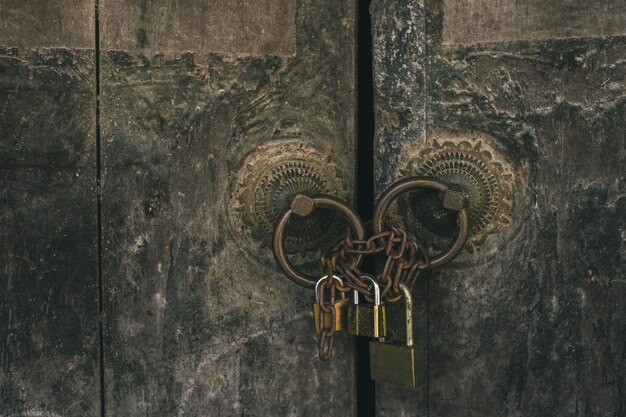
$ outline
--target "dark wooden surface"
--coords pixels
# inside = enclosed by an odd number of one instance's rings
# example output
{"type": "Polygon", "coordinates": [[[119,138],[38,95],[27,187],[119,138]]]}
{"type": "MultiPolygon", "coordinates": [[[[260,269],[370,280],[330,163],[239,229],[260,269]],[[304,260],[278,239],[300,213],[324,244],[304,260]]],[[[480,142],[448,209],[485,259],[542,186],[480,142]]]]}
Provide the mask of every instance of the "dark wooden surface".
{"type": "MultiPolygon", "coordinates": [[[[22,45],[18,47],[0,46],[0,416],[98,416],[99,412],[97,243],[95,121],[95,71],[93,50],[58,49],[37,49],[43,38],[31,32],[38,17],[35,6],[48,7],[46,2],[1,2],[1,19],[11,16],[9,26],[4,19],[0,28],[0,45],[22,45]],[[23,8],[24,3],[29,3],[34,11],[23,8]]],[[[50,36],[53,45],[77,46],[94,33],[92,22],[88,19],[84,26],[75,27],[73,36],[56,38],[53,33],[42,30],[50,36]]],[[[57,23],[70,26],[79,11],[54,6],[57,23]]],[[[80,2],[82,8],[91,2],[80,2]]]]}
{"type": "MultiPolygon", "coordinates": [[[[310,315],[310,291],[297,288],[277,272],[267,249],[244,245],[227,226],[232,176],[245,155],[266,141],[296,138],[347,157],[339,167],[347,184],[354,183],[354,7],[329,0],[297,2],[294,31],[289,28],[290,10],[285,10],[285,31],[267,32],[270,39],[244,51],[242,38],[222,48],[192,41],[201,24],[188,16],[180,38],[165,40],[158,18],[162,8],[146,8],[144,2],[101,3],[103,17],[127,8],[134,17],[144,4],[146,24],[116,19],[106,22],[102,36],[103,277],[104,285],[105,407],[108,415],[253,415],[344,416],[354,414],[352,345],[346,337],[338,340],[333,363],[318,362],[310,315]]],[[[376,0],[373,4],[377,127],[377,190],[393,181],[408,144],[431,144],[434,139],[480,135],[512,165],[516,180],[513,224],[470,255],[465,253],[455,264],[430,275],[416,290],[419,305],[416,337],[429,349],[429,384],[417,393],[378,384],[379,416],[626,416],[626,287],[624,246],[626,157],[624,147],[626,40],[611,29],[592,38],[446,46],[444,40],[461,27],[447,27],[442,2],[433,0],[422,6],[403,0],[376,0]]],[[[0,416],[94,416],[99,414],[95,88],[93,3],[0,2],[0,15],[0,360],[0,416]]],[[[589,14],[604,2],[590,3],[589,14]]]]}
{"type": "Polygon", "coordinates": [[[296,0],[257,0],[253,1],[227,0],[186,0],[174,2],[168,0],[146,1],[124,2],[124,7],[118,7],[117,3],[103,2],[101,18],[103,32],[106,36],[102,48],[125,50],[142,49],[147,56],[160,52],[219,52],[233,54],[290,56],[295,52],[295,22],[296,0]]]}
{"type": "MultiPolygon", "coordinates": [[[[429,145],[436,139],[479,135],[510,164],[515,175],[513,225],[487,240],[473,255],[465,254],[452,265],[429,275],[427,305],[428,319],[429,383],[419,394],[378,385],[377,403],[379,416],[626,416],[626,262],[624,248],[626,151],[624,145],[626,105],[626,39],[618,36],[529,42],[505,42],[451,47],[442,44],[448,29],[442,2],[431,0],[421,6],[414,2],[380,0],[373,3],[377,129],[377,185],[379,192],[394,179],[395,169],[403,163],[404,146],[429,145]]],[[[595,0],[585,10],[590,13],[605,3],[595,0]]],[[[489,42],[490,31],[475,35],[489,42]]],[[[576,27],[577,21],[567,19],[563,24],[576,27]]]]}
{"type": "MultiPolygon", "coordinates": [[[[245,155],[266,141],[298,138],[311,145],[343,156],[340,169],[348,186],[354,182],[354,5],[350,2],[298,1],[295,25],[295,55],[288,57],[276,55],[256,56],[217,54],[210,44],[174,43],[160,54],[122,41],[123,50],[115,49],[119,31],[132,34],[140,27],[117,27],[125,21],[109,20],[102,34],[102,67],[103,239],[105,391],[107,415],[136,416],[349,416],[354,412],[354,379],[351,341],[346,337],[339,338],[332,363],[321,363],[317,358],[317,343],[312,330],[311,291],[300,288],[279,273],[268,249],[246,244],[228,227],[233,177],[245,155]]],[[[114,1],[101,4],[103,15],[134,13],[142,2],[114,1]]],[[[145,33],[154,44],[169,42],[162,31],[145,33]]],[[[157,19],[159,11],[149,8],[147,19],[157,19]]],[[[263,3],[258,4],[252,15],[265,13],[263,3]]],[[[190,27],[187,33],[196,33],[200,28],[190,27]]]]}
{"type": "Polygon", "coordinates": [[[552,1],[548,2],[541,0],[511,0],[504,2],[497,0],[444,0],[443,4],[444,28],[442,35],[443,43],[449,43],[466,45],[482,42],[500,42],[505,41],[592,37],[602,37],[616,35],[626,35],[626,3],[622,0],[589,1],[585,0],[552,1]]]}
{"type": "MultiPolygon", "coordinates": [[[[394,2],[372,1],[372,26],[375,118],[376,122],[374,157],[375,190],[378,195],[398,177],[396,173],[404,153],[402,148],[407,139],[422,140],[425,136],[425,55],[426,51],[424,47],[425,31],[424,10],[420,8],[409,7],[408,2],[394,2]]],[[[415,391],[406,390],[390,384],[376,383],[376,416],[427,416],[427,389],[423,387],[415,391]]],[[[416,345],[428,346],[427,316],[428,274],[422,274],[413,291],[414,303],[414,336],[416,345]]],[[[400,307],[392,304],[389,314],[391,329],[397,331],[402,328],[400,307]]],[[[401,334],[393,333],[392,338],[401,341],[401,334]]]]}
{"type": "Polygon", "coordinates": [[[20,46],[28,48],[39,47],[82,48],[93,49],[95,44],[95,0],[59,0],[55,1],[35,0],[0,0],[0,37],[2,46],[20,46]]]}

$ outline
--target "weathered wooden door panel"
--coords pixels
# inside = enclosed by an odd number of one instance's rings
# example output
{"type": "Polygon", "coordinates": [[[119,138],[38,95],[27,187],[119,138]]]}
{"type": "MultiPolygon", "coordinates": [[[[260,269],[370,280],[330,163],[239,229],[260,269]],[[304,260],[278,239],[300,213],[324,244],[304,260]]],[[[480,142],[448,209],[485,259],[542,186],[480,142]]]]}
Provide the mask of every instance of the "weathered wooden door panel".
{"type": "Polygon", "coordinates": [[[65,1],[49,4],[45,1],[0,1],[0,324],[0,416],[99,416],[97,237],[95,114],[94,4],[90,1],[65,1]]]}
{"type": "Polygon", "coordinates": [[[351,416],[354,397],[352,347],[348,337],[337,342],[333,364],[320,363],[312,327],[310,292],[295,285],[278,272],[269,250],[250,236],[245,224],[236,223],[241,207],[236,190],[247,185],[241,173],[253,168],[246,158],[279,142],[314,148],[322,155],[343,155],[337,166],[346,189],[351,194],[354,174],[354,6],[351,2],[278,0],[258,2],[186,2],[101,1],[100,8],[102,27],[101,82],[103,173],[103,239],[105,403],[108,415],[197,416],[204,415],[351,416]]]}
{"type": "Polygon", "coordinates": [[[427,311],[427,331],[419,326],[429,350],[428,384],[420,393],[400,392],[379,383],[377,393],[378,415],[485,416],[626,416],[626,301],[624,240],[626,151],[624,145],[626,105],[626,42],[623,25],[611,24],[625,19],[622,5],[586,1],[576,12],[564,2],[512,2],[503,10],[490,0],[466,2],[464,10],[454,1],[430,0],[426,2],[375,1],[373,9],[377,127],[377,182],[379,193],[407,164],[414,167],[422,149],[450,142],[479,144],[514,174],[512,221],[450,266],[429,276],[423,303],[427,311]],[[515,13],[546,17],[544,22],[516,19],[515,13]],[[488,22],[484,26],[472,27],[477,20],[488,22]],[[597,27],[583,22],[602,21],[597,27]],[[506,22],[520,27],[500,26],[506,22]]]}
{"type": "MultiPolygon", "coordinates": [[[[241,221],[255,167],[281,156],[280,149],[326,162],[348,196],[354,184],[354,5],[328,1],[270,0],[259,2],[123,2],[101,1],[102,212],[105,411],[110,415],[351,415],[354,411],[352,347],[347,337],[338,341],[332,363],[319,363],[311,329],[310,294],[279,275],[267,249],[260,246],[264,229],[248,230],[250,218],[241,221]]],[[[377,129],[377,191],[418,164],[423,148],[466,142],[478,147],[511,173],[513,208],[500,225],[449,267],[431,275],[418,286],[418,340],[429,347],[428,386],[416,393],[378,384],[378,415],[505,416],[547,415],[625,416],[626,313],[624,273],[625,67],[624,8],[617,2],[562,3],[470,1],[428,0],[424,3],[378,0],[373,3],[377,129]]],[[[96,162],[94,22],[95,3],[81,2],[0,1],[0,96],[2,112],[0,142],[0,321],[0,416],[91,415],[99,414],[96,162]]]]}

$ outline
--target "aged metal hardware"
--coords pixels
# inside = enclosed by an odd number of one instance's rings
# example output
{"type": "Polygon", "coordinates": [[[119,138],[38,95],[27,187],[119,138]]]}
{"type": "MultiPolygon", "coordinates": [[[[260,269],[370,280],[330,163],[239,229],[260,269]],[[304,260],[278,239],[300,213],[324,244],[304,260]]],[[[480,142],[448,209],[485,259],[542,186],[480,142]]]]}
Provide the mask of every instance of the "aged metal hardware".
{"type": "MultiPolygon", "coordinates": [[[[290,220],[294,215],[302,217],[306,217],[313,212],[313,208],[328,208],[333,209],[343,216],[348,222],[356,234],[357,238],[362,241],[365,237],[365,230],[362,220],[356,211],[345,201],[335,197],[325,195],[321,195],[313,198],[302,195],[298,195],[294,199],[290,207],[280,218],[275,228],[273,238],[273,252],[276,261],[283,271],[291,280],[300,285],[309,288],[314,288],[318,280],[297,270],[288,258],[285,246],[285,231],[290,220]]],[[[355,266],[360,265],[363,256],[359,255],[355,259],[355,266]]]]}
{"type": "MultiPolygon", "coordinates": [[[[325,283],[328,277],[324,276],[317,282],[315,290],[316,296],[316,302],[313,307],[313,311],[315,323],[316,334],[320,335],[322,328],[329,328],[332,324],[331,317],[331,313],[323,312],[320,306],[320,291],[324,291],[324,285],[319,285],[325,283]]],[[[345,292],[341,292],[342,299],[334,301],[335,317],[334,327],[336,332],[342,331],[346,327],[347,319],[347,311],[349,300],[345,296],[345,292]]],[[[342,286],[343,286],[343,282],[340,277],[333,275],[332,278],[342,286]]]]}
{"type": "Polygon", "coordinates": [[[317,293],[320,314],[324,315],[328,315],[328,320],[320,320],[319,354],[320,360],[325,361],[329,360],[332,355],[334,344],[334,337],[336,333],[336,323],[337,311],[335,302],[336,298],[337,283],[341,282],[334,279],[336,275],[330,274],[321,280],[322,285],[317,293]],[[328,291],[328,298],[326,298],[326,288],[328,291]]]}
{"type": "Polygon", "coordinates": [[[426,366],[425,361],[425,355],[423,349],[414,345],[413,334],[413,301],[410,289],[404,284],[399,284],[404,296],[406,307],[406,343],[399,343],[384,341],[371,341],[369,346],[370,350],[370,370],[371,378],[378,382],[385,382],[414,389],[420,386],[424,383],[425,371],[426,366]]]}
{"type": "Polygon", "coordinates": [[[385,305],[381,302],[380,289],[379,285],[371,275],[361,275],[361,281],[370,281],[373,288],[374,298],[374,303],[367,303],[363,304],[359,302],[359,293],[356,289],[353,294],[353,302],[348,309],[348,330],[351,335],[378,338],[383,338],[387,336],[386,319],[386,310],[385,305]]]}
{"type": "Polygon", "coordinates": [[[364,284],[357,278],[361,274],[359,270],[363,255],[373,255],[386,250],[388,259],[380,281],[385,287],[382,292],[382,297],[387,301],[397,301],[400,297],[398,285],[400,281],[410,282],[416,271],[441,266],[450,261],[461,251],[466,242],[468,231],[468,216],[465,196],[461,191],[451,189],[444,183],[435,179],[420,177],[409,177],[392,184],[382,195],[377,204],[373,221],[373,236],[365,240],[365,230],[358,214],[344,201],[331,196],[323,195],[313,198],[301,195],[295,197],[289,209],[283,214],[274,230],[273,249],[275,259],[285,274],[296,283],[305,287],[313,288],[318,280],[297,270],[289,260],[285,246],[287,224],[294,215],[305,218],[311,215],[316,207],[332,208],[339,212],[349,223],[356,234],[356,240],[349,234],[329,251],[322,252],[322,264],[326,269],[332,268],[348,279],[353,289],[360,289],[364,294],[364,284]],[[398,227],[383,231],[385,216],[390,205],[400,194],[419,189],[436,190],[442,194],[442,202],[448,210],[457,210],[458,234],[448,249],[430,259],[424,247],[412,239],[408,238],[403,229],[398,227]],[[393,269],[396,275],[392,280],[388,273],[393,269]],[[385,245],[379,246],[382,241],[386,241],[385,245]],[[389,294],[390,287],[395,294],[389,294]]]}
{"type": "MultiPolygon", "coordinates": [[[[240,245],[248,247],[258,245],[271,247],[272,235],[275,224],[284,211],[289,208],[293,198],[298,194],[311,195],[327,194],[346,199],[348,195],[340,168],[330,156],[301,139],[284,139],[262,143],[239,162],[239,172],[232,178],[230,204],[235,210],[229,211],[229,226],[240,245]]],[[[292,261],[303,264],[315,261],[314,251],[329,244],[341,236],[341,218],[330,210],[316,210],[311,216],[294,218],[285,232],[285,246],[288,254],[300,254],[292,261]]],[[[257,256],[266,257],[264,250],[257,256]]]]}
{"type": "Polygon", "coordinates": [[[373,219],[373,231],[375,234],[383,232],[385,215],[392,202],[401,195],[410,191],[421,189],[433,190],[443,194],[443,203],[449,205],[445,208],[456,211],[457,229],[457,234],[455,238],[445,251],[431,258],[430,264],[423,267],[424,270],[441,266],[453,260],[461,251],[466,244],[468,233],[468,214],[466,206],[466,199],[455,190],[451,190],[449,186],[441,181],[430,178],[422,177],[409,177],[400,180],[391,185],[381,196],[376,206],[373,219]]]}
{"type": "Polygon", "coordinates": [[[328,195],[312,197],[299,195],[294,198],[289,209],[280,217],[273,236],[273,250],[276,261],[286,275],[296,283],[302,286],[315,288],[317,302],[314,307],[316,330],[319,335],[319,358],[324,361],[329,360],[332,355],[335,333],[345,327],[342,321],[345,316],[345,292],[354,291],[354,302],[348,305],[348,331],[353,335],[378,338],[382,342],[387,335],[386,310],[383,301],[394,302],[403,298],[402,286],[411,290],[419,271],[450,262],[464,247],[468,232],[468,219],[465,194],[461,191],[450,189],[445,183],[430,178],[412,177],[396,182],[383,193],[376,207],[373,222],[373,234],[366,239],[365,229],[359,216],[345,201],[328,195]],[[383,231],[383,224],[388,208],[399,195],[416,189],[437,190],[441,195],[442,205],[447,209],[457,211],[458,233],[454,241],[446,250],[431,258],[425,248],[407,233],[403,227],[392,227],[383,231]],[[320,258],[321,264],[326,273],[324,278],[316,279],[299,271],[290,261],[285,248],[285,231],[291,218],[295,217],[308,218],[317,208],[332,208],[345,218],[352,228],[339,242],[322,252],[320,258]],[[386,260],[381,274],[376,277],[362,273],[359,268],[364,255],[386,254],[386,260]],[[360,293],[371,303],[359,303],[360,293]],[[336,290],[342,293],[342,300],[336,301],[336,290]],[[352,239],[352,233],[356,233],[356,239],[352,239]]]}
{"type": "Polygon", "coordinates": [[[347,279],[345,286],[360,292],[369,301],[374,301],[367,290],[370,285],[363,282],[359,277],[363,275],[355,266],[355,257],[359,255],[368,256],[373,256],[380,253],[386,254],[386,259],[383,269],[376,279],[381,287],[381,302],[396,302],[402,297],[398,284],[404,281],[411,289],[419,271],[429,265],[430,259],[428,252],[419,242],[409,236],[403,227],[392,227],[391,229],[370,237],[365,241],[354,240],[348,233],[339,243],[322,254],[321,259],[324,270],[337,272],[347,279]]]}
{"type": "MultiPolygon", "coordinates": [[[[474,247],[483,243],[490,234],[496,233],[511,223],[510,217],[513,205],[513,174],[505,160],[486,144],[486,140],[479,140],[473,137],[467,137],[441,143],[436,140],[432,147],[406,148],[407,162],[399,172],[400,176],[413,175],[433,177],[443,181],[452,186],[459,187],[467,195],[470,227],[466,249],[472,251],[474,247]]],[[[430,235],[437,242],[453,238],[456,231],[454,215],[442,209],[435,192],[422,191],[413,194],[399,202],[399,210],[412,226],[412,231],[420,235],[430,235]]]]}

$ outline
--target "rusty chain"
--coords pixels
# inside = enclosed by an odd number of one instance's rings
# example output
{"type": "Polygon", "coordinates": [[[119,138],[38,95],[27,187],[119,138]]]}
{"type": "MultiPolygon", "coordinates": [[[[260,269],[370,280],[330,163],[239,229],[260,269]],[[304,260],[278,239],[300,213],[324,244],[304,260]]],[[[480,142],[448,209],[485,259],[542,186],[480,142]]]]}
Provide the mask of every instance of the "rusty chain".
{"type": "Polygon", "coordinates": [[[331,358],[334,344],[336,311],[335,306],[335,290],[346,292],[356,290],[371,302],[370,287],[359,278],[364,273],[358,269],[358,261],[361,256],[373,256],[384,252],[387,256],[382,272],[374,277],[383,289],[381,299],[386,302],[396,302],[403,298],[403,293],[400,287],[401,282],[411,289],[413,287],[419,271],[428,268],[430,262],[430,258],[425,248],[415,240],[409,237],[405,229],[401,227],[392,227],[391,229],[374,235],[366,240],[354,240],[349,228],[343,238],[321,254],[320,262],[327,275],[318,295],[318,301],[322,312],[331,315],[327,325],[323,323],[319,345],[319,356],[322,361],[326,361],[331,358]],[[338,283],[333,278],[337,273],[346,278],[343,285],[338,283]],[[327,302],[325,295],[325,290],[329,290],[330,297],[327,302]]]}
{"type": "Polygon", "coordinates": [[[396,302],[402,298],[402,292],[399,286],[400,283],[405,283],[409,288],[413,287],[418,271],[429,268],[430,262],[430,257],[424,246],[409,236],[404,227],[392,227],[388,230],[378,233],[365,240],[355,240],[351,238],[352,233],[349,229],[341,240],[322,253],[320,260],[323,269],[329,273],[338,273],[347,279],[343,286],[334,283],[338,290],[343,292],[355,290],[364,295],[368,301],[372,301],[368,286],[359,277],[364,273],[359,270],[357,261],[360,256],[373,256],[382,253],[386,253],[386,260],[381,273],[375,276],[376,280],[383,289],[381,293],[381,299],[386,302],[396,302]]]}
{"type": "Polygon", "coordinates": [[[285,249],[284,233],[292,215],[303,217],[310,215],[314,208],[330,208],[338,211],[348,222],[350,226],[343,238],[322,253],[320,258],[321,266],[327,273],[317,296],[322,316],[328,315],[329,320],[321,320],[321,334],[319,348],[320,359],[324,361],[329,360],[332,355],[336,330],[335,323],[337,312],[335,306],[336,291],[345,292],[356,290],[371,302],[370,285],[365,284],[360,278],[363,274],[359,267],[365,256],[374,256],[385,253],[386,259],[381,272],[373,278],[382,289],[381,300],[389,303],[398,301],[404,297],[401,284],[411,290],[420,271],[442,266],[454,259],[461,251],[465,245],[469,230],[469,219],[467,209],[467,197],[462,192],[450,189],[448,185],[436,179],[423,177],[407,177],[396,182],[383,192],[376,205],[372,223],[372,235],[366,239],[365,227],[356,211],[345,201],[332,196],[322,195],[315,197],[300,195],[295,197],[290,208],[283,213],[276,226],[273,238],[273,253],[278,264],[288,277],[297,284],[310,288],[314,287],[317,281],[312,277],[301,272],[290,262],[285,249]],[[444,208],[457,212],[458,234],[447,249],[431,257],[426,249],[418,242],[409,236],[404,227],[391,227],[385,230],[385,215],[392,202],[400,195],[416,189],[429,189],[441,193],[444,208]],[[338,284],[334,279],[336,273],[346,278],[343,283],[338,284]],[[353,239],[352,232],[357,234],[357,239],[353,239]]]}

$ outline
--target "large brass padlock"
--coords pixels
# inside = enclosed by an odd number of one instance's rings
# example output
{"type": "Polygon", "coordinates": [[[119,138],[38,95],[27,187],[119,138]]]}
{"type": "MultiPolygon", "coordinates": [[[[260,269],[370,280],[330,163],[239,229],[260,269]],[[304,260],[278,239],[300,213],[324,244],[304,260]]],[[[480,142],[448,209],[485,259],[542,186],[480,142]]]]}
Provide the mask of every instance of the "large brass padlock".
{"type": "MultiPolygon", "coordinates": [[[[323,312],[319,304],[320,296],[320,290],[324,290],[320,286],[328,277],[324,276],[317,282],[315,287],[316,301],[313,307],[316,334],[321,334],[322,324],[324,328],[330,327],[331,318],[331,314],[323,312]]],[[[341,292],[342,299],[334,302],[335,312],[335,331],[338,332],[343,330],[346,326],[347,316],[346,312],[349,302],[349,300],[345,297],[345,293],[341,292]]],[[[343,282],[340,277],[333,275],[333,279],[339,282],[340,285],[343,286],[343,282]]]]}
{"type": "Polygon", "coordinates": [[[368,337],[381,338],[385,338],[387,333],[386,324],[386,312],[385,305],[381,302],[380,287],[374,278],[369,275],[364,275],[359,278],[372,282],[374,294],[374,303],[359,303],[359,295],[358,291],[354,290],[353,303],[349,305],[348,314],[348,330],[351,335],[368,337]]]}
{"type": "Polygon", "coordinates": [[[424,384],[426,365],[425,354],[422,348],[414,346],[413,333],[413,301],[410,291],[406,285],[400,284],[406,300],[406,344],[376,341],[371,341],[369,346],[370,350],[370,370],[371,378],[378,382],[385,382],[414,389],[424,384]]]}

